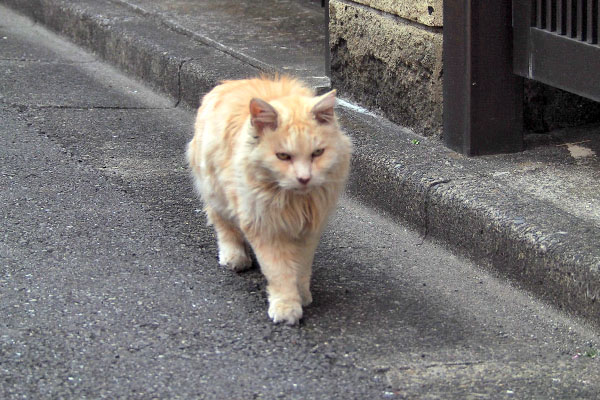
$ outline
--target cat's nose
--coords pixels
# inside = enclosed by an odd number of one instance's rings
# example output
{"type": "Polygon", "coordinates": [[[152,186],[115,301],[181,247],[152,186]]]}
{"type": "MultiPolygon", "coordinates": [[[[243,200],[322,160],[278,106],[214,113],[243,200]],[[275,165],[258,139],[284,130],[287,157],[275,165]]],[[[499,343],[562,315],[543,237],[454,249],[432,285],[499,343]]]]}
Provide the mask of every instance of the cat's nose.
{"type": "Polygon", "coordinates": [[[305,185],[310,181],[310,177],[306,178],[297,177],[299,178],[297,178],[298,180],[301,184],[305,185]]]}

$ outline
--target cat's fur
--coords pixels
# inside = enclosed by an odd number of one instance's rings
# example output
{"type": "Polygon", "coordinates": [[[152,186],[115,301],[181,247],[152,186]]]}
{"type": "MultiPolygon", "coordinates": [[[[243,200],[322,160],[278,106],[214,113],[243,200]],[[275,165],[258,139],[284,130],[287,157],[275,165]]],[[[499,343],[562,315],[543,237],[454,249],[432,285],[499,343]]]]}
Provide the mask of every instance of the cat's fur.
{"type": "Polygon", "coordinates": [[[199,109],[195,125],[195,134],[188,146],[187,157],[197,189],[203,200],[209,223],[215,226],[219,250],[219,263],[239,272],[251,266],[247,243],[253,249],[267,282],[269,305],[268,314],[274,322],[297,323],[302,316],[302,307],[311,303],[312,298],[309,287],[314,254],[327,217],[333,209],[347,179],[352,146],[350,140],[340,129],[334,113],[335,90],[315,98],[313,91],[294,79],[282,77],[273,79],[261,78],[225,82],[216,87],[205,96],[199,109]]]}

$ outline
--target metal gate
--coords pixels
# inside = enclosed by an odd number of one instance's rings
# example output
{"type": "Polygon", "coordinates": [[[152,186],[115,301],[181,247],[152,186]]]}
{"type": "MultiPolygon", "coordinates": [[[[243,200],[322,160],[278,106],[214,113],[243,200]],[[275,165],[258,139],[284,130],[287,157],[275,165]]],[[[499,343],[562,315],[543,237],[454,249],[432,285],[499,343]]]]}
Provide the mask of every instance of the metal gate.
{"type": "Polygon", "coordinates": [[[600,0],[444,0],[444,139],[447,146],[464,154],[473,155],[518,151],[522,148],[522,77],[529,78],[600,102],[600,0]]]}
{"type": "Polygon", "coordinates": [[[598,29],[600,25],[599,0],[513,0],[514,58],[513,64],[514,72],[524,77],[536,80],[600,102],[600,46],[598,29]]]}

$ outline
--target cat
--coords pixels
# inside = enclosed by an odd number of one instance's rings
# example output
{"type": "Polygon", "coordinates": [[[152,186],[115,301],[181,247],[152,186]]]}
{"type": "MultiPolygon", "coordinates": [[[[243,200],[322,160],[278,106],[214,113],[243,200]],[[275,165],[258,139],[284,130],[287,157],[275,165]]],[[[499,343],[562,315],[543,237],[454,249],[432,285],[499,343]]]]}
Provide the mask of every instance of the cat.
{"type": "Polygon", "coordinates": [[[197,114],[194,137],[188,144],[186,155],[197,191],[202,199],[209,224],[214,226],[217,237],[219,264],[239,272],[251,267],[248,245],[254,251],[261,270],[267,281],[268,315],[276,323],[296,324],[303,316],[303,307],[312,303],[310,284],[314,254],[328,216],[333,210],[347,180],[352,149],[351,139],[340,129],[334,110],[336,90],[318,96],[299,80],[285,77],[265,78],[224,81],[205,95],[197,114]]]}

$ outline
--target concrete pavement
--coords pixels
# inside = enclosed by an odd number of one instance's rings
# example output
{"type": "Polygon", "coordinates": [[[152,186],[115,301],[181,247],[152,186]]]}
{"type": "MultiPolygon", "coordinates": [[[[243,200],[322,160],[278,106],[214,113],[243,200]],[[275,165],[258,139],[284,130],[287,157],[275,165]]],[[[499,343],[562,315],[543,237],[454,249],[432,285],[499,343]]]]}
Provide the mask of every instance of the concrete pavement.
{"type": "Polygon", "coordinates": [[[161,96],[30,22],[0,7],[0,161],[0,224],[0,398],[224,398],[355,399],[432,398],[457,399],[480,398],[596,398],[600,393],[598,358],[593,358],[600,346],[598,330],[557,311],[472,263],[353,200],[344,198],[318,249],[315,264],[314,298],[300,327],[274,326],[266,315],[264,280],[256,269],[239,275],[218,267],[213,232],[206,228],[181,155],[192,130],[193,112],[161,96]]]}

